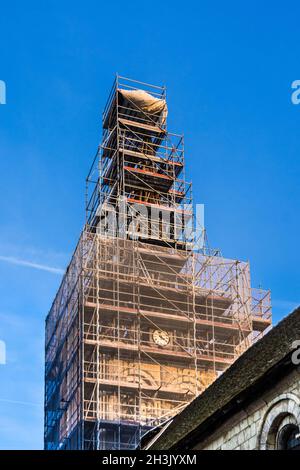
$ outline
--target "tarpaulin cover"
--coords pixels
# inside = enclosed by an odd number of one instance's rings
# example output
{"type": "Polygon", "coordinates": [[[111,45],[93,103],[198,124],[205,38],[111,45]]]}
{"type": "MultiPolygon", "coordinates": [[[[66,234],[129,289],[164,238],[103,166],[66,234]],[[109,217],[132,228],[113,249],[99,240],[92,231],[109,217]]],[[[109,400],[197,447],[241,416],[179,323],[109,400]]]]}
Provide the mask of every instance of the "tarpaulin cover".
{"type": "Polygon", "coordinates": [[[162,119],[162,123],[164,123],[166,119],[167,115],[167,105],[165,100],[156,98],[150,94],[143,90],[129,90],[119,89],[119,91],[124,98],[141,110],[147,113],[155,115],[161,115],[162,119]]]}

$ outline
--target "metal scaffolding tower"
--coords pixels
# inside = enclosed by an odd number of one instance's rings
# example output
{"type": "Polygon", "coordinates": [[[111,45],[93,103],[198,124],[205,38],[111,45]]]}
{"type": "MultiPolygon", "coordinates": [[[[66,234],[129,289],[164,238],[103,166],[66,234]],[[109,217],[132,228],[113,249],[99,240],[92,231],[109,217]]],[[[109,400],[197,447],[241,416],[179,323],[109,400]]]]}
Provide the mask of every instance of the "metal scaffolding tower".
{"type": "Polygon", "coordinates": [[[271,325],[270,291],[251,289],[249,263],[225,259],[219,253],[202,246],[193,230],[196,224],[192,206],[192,186],[184,180],[184,137],[167,132],[166,89],[117,76],[103,114],[103,137],[87,179],[86,206],[86,223],[78,244],[46,320],[45,415],[45,449],[135,449],[146,431],[164,422],[177,413],[199,394],[271,325]]]}

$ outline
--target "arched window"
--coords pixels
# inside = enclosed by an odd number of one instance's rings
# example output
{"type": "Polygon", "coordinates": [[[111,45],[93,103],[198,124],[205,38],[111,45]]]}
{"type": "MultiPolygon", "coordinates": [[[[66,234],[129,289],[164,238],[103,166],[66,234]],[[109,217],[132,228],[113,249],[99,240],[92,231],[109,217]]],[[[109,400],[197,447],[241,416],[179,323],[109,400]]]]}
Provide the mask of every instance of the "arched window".
{"type": "Polygon", "coordinates": [[[270,403],[270,407],[264,417],[262,426],[259,434],[258,449],[265,450],[263,449],[271,450],[300,449],[300,441],[299,437],[300,423],[300,402],[297,396],[293,394],[287,394],[278,397],[270,403]]]}
{"type": "Polygon", "coordinates": [[[299,429],[298,425],[292,424],[285,424],[279,431],[277,437],[276,449],[281,450],[300,450],[299,429]]]}

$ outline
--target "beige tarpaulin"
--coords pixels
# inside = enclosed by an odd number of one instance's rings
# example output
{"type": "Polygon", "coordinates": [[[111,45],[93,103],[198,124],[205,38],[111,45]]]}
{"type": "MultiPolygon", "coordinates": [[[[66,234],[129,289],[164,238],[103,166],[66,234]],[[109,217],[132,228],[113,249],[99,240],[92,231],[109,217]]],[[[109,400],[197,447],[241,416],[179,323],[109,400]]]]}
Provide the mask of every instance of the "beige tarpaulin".
{"type": "Polygon", "coordinates": [[[166,120],[168,111],[167,110],[167,105],[165,100],[156,98],[150,94],[143,90],[129,90],[119,89],[119,91],[125,99],[134,104],[138,108],[147,113],[155,115],[162,115],[162,124],[164,124],[166,120]]]}

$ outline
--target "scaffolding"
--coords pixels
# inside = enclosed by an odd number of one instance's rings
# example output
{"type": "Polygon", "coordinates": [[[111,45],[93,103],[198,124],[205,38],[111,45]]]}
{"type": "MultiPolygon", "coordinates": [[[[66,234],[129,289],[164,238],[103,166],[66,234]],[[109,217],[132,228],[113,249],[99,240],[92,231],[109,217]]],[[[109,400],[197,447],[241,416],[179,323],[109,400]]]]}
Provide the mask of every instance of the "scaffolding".
{"type": "Polygon", "coordinates": [[[167,129],[166,89],[117,76],[103,114],[103,138],[87,178],[86,207],[86,224],[46,321],[45,416],[45,449],[136,449],[145,432],[163,423],[176,414],[198,395],[246,349],[271,326],[270,292],[251,288],[249,263],[225,259],[217,252],[199,244],[192,202],[192,185],[186,182],[184,174],[184,142],[182,136],[169,133],[167,129]]]}

